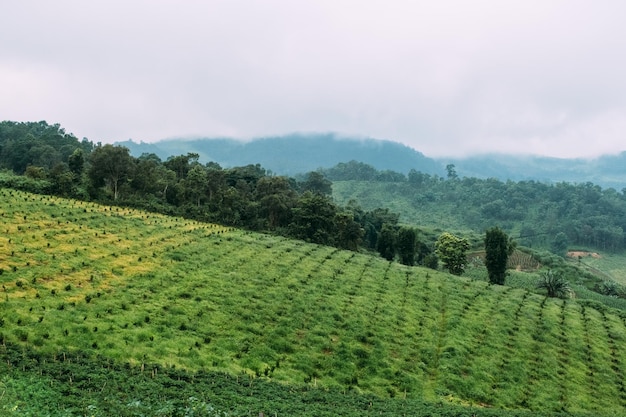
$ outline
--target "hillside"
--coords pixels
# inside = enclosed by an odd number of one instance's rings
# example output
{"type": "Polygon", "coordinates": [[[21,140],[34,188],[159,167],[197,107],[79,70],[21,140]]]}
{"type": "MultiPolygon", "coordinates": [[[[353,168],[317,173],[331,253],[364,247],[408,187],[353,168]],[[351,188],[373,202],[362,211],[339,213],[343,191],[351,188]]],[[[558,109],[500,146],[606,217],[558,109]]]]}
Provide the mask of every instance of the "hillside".
{"type": "Polygon", "coordinates": [[[501,180],[524,181],[532,180],[546,182],[558,182],[563,181],[583,184],[588,182],[607,188],[611,187],[619,191],[626,187],[625,175],[626,171],[626,151],[616,155],[604,155],[596,158],[588,159],[577,158],[573,159],[522,155],[503,155],[495,154],[479,155],[462,158],[454,158],[438,159],[442,166],[449,164],[454,164],[460,177],[497,178],[501,180]]]}
{"type": "Polygon", "coordinates": [[[406,175],[411,169],[431,175],[445,176],[447,164],[454,164],[459,177],[494,178],[504,181],[539,181],[548,183],[567,182],[584,184],[589,182],[607,188],[621,190],[626,186],[625,169],[626,152],[616,155],[604,155],[593,159],[571,158],[559,158],[528,155],[494,154],[473,155],[461,158],[429,157],[414,149],[393,141],[385,140],[348,138],[333,134],[295,134],[286,136],[259,138],[245,142],[224,138],[166,139],[151,143],[137,143],[130,140],[117,143],[130,149],[133,156],[138,157],[145,153],[154,153],[165,161],[169,157],[191,152],[199,154],[202,163],[216,162],[225,167],[240,166],[259,163],[276,174],[293,176],[322,168],[328,169],[342,162],[356,161],[368,164],[380,171],[390,170],[406,175]]]}
{"type": "Polygon", "coordinates": [[[561,183],[553,185],[533,182],[502,182],[494,179],[482,180],[474,178],[443,180],[420,174],[415,175],[407,181],[397,182],[371,181],[333,181],[333,196],[340,205],[355,199],[364,209],[384,207],[400,214],[401,222],[445,230],[472,230],[479,233],[494,225],[498,225],[520,240],[521,245],[552,249],[557,235],[564,234],[566,244],[593,247],[600,250],[616,252],[626,249],[624,234],[626,223],[623,213],[626,208],[626,196],[611,189],[605,190],[591,184],[575,184],[561,183]]]}
{"type": "MultiPolygon", "coordinates": [[[[549,299],[523,290],[496,286],[420,268],[406,267],[363,254],[224,227],[137,211],[2,189],[0,193],[0,277],[4,293],[0,305],[2,343],[60,358],[78,351],[94,360],[118,363],[155,377],[159,369],[212,370],[254,379],[335,392],[370,393],[382,398],[398,397],[413,401],[434,401],[501,408],[617,414],[626,412],[626,317],[598,304],[549,299]]],[[[245,413],[232,403],[229,409],[237,415],[245,413]]]]}
{"type": "Polygon", "coordinates": [[[321,167],[330,167],[342,162],[355,160],[370,164],[381,170],[394,170],[406,174],[411,168],[425,172],[442,175],[444,171],[439,163],[415,150],[396,142],[382,140],[346,138],[331,134],[294,134],[285,136],[261,138],[246,142],[229,139],[193,139],[189,140],[175,139],[164,140],[151,144],[128,141],[117,143],[130,149],[133,156],[138,157],[143,153],[154,153],[164,160],[171,156],[189,153],[197,153],[202,163],[215,162],[224,167],[244,166],[250,164],[258,164],[280,175],[295,175],[313,171],[321,167]]]}

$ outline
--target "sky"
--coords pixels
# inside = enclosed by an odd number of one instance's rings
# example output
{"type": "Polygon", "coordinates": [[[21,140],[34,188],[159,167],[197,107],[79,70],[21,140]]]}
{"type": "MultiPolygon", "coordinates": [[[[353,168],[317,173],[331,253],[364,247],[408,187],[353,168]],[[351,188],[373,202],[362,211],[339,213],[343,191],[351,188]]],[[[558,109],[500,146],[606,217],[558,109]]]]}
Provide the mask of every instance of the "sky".
{"type": "Polygon", "coordinates": [[[626,151],[626,3],[622,0],[314,0],[54,0],[3,1],[0,5],[0,120],[58,122],[69,134],[103,143],[128,140],[151,142],[170,137],[231,137],[241,139],[296,133],[334,132],[341,135],[392,140],[406,144],[430,157],[455,157],[486,153],[507,153],[570,157],[592,157],[626,151]]]}

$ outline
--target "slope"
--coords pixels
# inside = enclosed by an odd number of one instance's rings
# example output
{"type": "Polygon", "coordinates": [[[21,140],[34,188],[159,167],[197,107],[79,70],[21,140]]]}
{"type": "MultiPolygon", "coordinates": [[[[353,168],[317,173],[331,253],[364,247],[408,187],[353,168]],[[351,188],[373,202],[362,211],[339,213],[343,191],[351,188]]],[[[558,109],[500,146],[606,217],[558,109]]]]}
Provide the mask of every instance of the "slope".
{"type": "Polygon", "coordinates": [[[240,166],[259,163],[262,167],[280,175],[295,175],[313,171],[321,167],[328,168],[342,162],[357,160],[370,164],[380,170],[395,170],[406,174],[410,169],[414,169],[434,174],[441,174],[443,170],[439,163],[415,150],[399,143],[385,140],[347,138],[332,134],[294,134],[285,136],[261,138],[246,142],[229,139],[195,139],[189,140],[173,139],[160,141],[153,144],[142,143],[138,144],[131,141],[117,143],[128,148],[136,158],[143,153],[155,153],[164,161],[170,156],[193,152],[199,154],[201,162],[216,162],[225,167],[240,166]]]}
{"type": "Polygon", "coordinates": [[[153,364],[169,369],[214,370],[287,384],[433,401],[438,400],[505,408],[551,411],[626,413],[626,318],[615,311],[567,300],[551,300],[520,289],[495,286],[419,268],[406,267],[363,254],[132,210],[5,190],[0,190],[0,265],[3,296],[0,302],[0,336],[3,344],[17,344],[36,351],[59,356],[76,351],[140,369],[153,364]]]}

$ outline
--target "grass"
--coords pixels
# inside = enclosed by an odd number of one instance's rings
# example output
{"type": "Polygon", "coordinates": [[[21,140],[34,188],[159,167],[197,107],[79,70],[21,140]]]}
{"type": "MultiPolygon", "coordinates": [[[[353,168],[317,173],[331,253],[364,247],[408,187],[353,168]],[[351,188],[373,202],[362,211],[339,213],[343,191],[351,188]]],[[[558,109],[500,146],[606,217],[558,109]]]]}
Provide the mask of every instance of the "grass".
{"type": "Polygon", "coordinates": [[[445,231],[453,231],[462,233],[469,236],[476,233],[469,229],[459,214],[464,208],[456,204],[444,204],[439,200],[441,196],[429,195],[423,195],[419,202],[412,201],[406,197],[407,189],[406,184],[400,183],[388,183],[364,181],[333,181],[333,197],[339,204],[344,205],[351,200],[357,200],[365,210],[371,210],[382,207],[399,214],[401,222],[413,225],[417,225],[440,232],[445,231]]]}
{"type": "Polygon", "coordinates": [[[142,371],[151,367],[192,372],[209,371],[238,377],[327,392],[426,402],[551,412],[626,413],[626,395],[623,390],[626,366],[626,316],[601,304],[549,299],[521,288],[490,286],[486,282],[388,262],[380,258],[287,239],[137,211],[0,189],[0,283],[0,336],[4,345],[15,345],[57,360],[78,351],[94,360],[111,361],[142,371]]]}
{"type": "Polygon", "coordinates": [[[596,271],[600,271],[602,275],[622,285],[626,285],[626,253],[619,253],[599,252],[594,250],[589,252],[599,253],[599,257],[588,256],[584,256],[577,262],[596,271]]]}

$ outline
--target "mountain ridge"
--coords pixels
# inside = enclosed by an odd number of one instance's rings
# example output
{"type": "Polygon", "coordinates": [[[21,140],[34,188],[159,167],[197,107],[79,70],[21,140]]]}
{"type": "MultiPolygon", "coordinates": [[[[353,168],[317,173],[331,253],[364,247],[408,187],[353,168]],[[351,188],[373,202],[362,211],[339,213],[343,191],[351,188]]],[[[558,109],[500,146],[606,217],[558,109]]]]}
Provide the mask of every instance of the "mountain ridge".
{"type": "Polygon", "coordinates": [[[319,134],[296,134],[266,137],[245,141],[226,138],[215,138],[167,139],[152,143],[125,141],[115,143],[129,148],[134,157],[138,157],[144,153],[154,153],[164,160],[171,156],[189,153],[197,153],[201,162],[216,162],[225,167],[258,164],[278,175],[297,175],[323,168],[330,168],[340,163],[354,160],[368,164],[379,170],[395,171],[406,175],[411,169],[432,175],[447,176],[446,166],[453,165],[457,175],[461,177],[494,178],[501,180],[525,181],[530,180],[552,183],[559,182],[585,183],[590,182],[605,188],[614,188],[621,191],[626,185],[626,151],[618,154],[604,155],[594,158],[562,158],[542,156],[489,153],[464,157],[442,157],[432,158],[413,148],[392,140],[346,137],[330,133],[319,134]]]}

